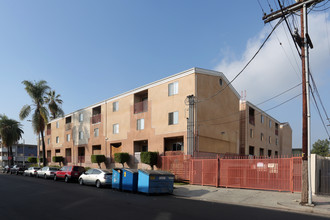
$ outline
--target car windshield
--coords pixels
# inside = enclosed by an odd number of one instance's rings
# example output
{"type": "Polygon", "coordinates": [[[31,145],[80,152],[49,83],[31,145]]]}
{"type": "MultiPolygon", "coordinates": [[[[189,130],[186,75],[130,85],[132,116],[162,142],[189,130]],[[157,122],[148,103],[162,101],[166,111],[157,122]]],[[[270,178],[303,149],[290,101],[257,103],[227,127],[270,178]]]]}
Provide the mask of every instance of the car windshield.
{"type": "Polygon", "coordinates": [[[34,168],[35,170],[39,170],[41,168],[36,168],[38,167],[34,168]]]}

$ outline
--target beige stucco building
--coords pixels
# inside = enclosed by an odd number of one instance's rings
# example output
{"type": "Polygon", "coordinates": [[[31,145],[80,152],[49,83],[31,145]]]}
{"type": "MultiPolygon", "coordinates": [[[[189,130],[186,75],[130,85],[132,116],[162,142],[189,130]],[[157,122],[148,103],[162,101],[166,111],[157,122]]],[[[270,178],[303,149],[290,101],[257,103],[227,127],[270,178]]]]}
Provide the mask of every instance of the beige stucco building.
{"type": "Polygon", "coordinates": [[[191,154],[195,151],[238,154],[240,150],[240,124],[240,96],[232,86],[228,84],[227,78],[220,72],[197,68],[193,68],[132,90],[85,108],[66,115],[49,123],[45,132],[46,154],[49,162],[53,156],[64,156],[66,164],[79,164],[90,167],[98,165],[91,163],[90,154],[104,154],[107,159],[106,167],[115,166],[113,156],[117,152],[128,152],[131,156],[129,167],[139,167],[143,166],[140,162],[140,151],[157,151],[161,155],[175,154],[180,153],[191,154]]]}
{"type": "Polygon", "coordinates": [[[241,124],[240,126],[241,130],[240,141],[240,154],[243,155],[264,156],[275,157],[281,155],[285,155],[290,156],[292,151],[292,130],[289,123],[281,123],[248,101],[240,101],[240,113],[241,111],[240,120],[241,124]]]}

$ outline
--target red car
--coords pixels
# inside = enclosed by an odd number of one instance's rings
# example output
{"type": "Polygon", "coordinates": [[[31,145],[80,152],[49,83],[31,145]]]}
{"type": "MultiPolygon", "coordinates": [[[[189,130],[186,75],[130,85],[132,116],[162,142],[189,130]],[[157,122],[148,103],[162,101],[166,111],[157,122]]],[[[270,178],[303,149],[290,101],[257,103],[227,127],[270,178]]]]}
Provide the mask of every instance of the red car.
{"type": "Polygon", "coordinates": [[[74,181],[78,181],[79,176],[85,171],[84,167],[80,166],[64,166],[54,174],[54,181],[56,181],[59,179],[64,179],[65,182],[69,182],[73,180],[74,181]]]}

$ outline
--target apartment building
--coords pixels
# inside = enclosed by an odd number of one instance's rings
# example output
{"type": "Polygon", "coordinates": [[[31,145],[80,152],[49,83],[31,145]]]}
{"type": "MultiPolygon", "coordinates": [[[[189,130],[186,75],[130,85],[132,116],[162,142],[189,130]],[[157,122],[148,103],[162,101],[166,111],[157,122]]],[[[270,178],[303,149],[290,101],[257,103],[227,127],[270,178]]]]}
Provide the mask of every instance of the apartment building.
{"type": "MultiPolygon", "coordinates": [[[[118,152],[128,152],[131,156],[129,166],[135,168],[143,166],[140,162],[140,153],[144,151],[157,151],[161,155],[186,154],[192,155],[197,151],[201,152],[239,154],[251,154],[253,148],[253,155],[257,151],[263,152],[258,148],[264,148],[265,155],[271,150],[272,155],[285,153],[279,146],[289,146],[291,150],[291,129],[265,114],[265,121],[270,118],[273,127],[260,126],[259,131],[255,128],[257,124],[242,123],[242,105],[240,101],[240,96],[227,80],[223,73],[199,68],[193,68],[187,70],[124,93],[71,113],[50,122],[45,129],[46,156],[48,161],[54,156],[64,156],[66,164],[80,164],[84,166],[94,167],[98,165],[91,163],[91,155],[96,154],[106,155],[107,161],[103,167],[119,166],[114,163],[114,154],[118,152]],[[265,145],[260,145],[247,138],[247,133],[252,128],[254,133],[264,133],[265,145]],[[290,135],[282,140],[281,135],[289,131],[290,135]],[[265,140],[271,135],[271,144],[267,145],[265,140]],[[251,145],[251,153],[247,150],[251,145]],[[278,131],[275,135],[275,126],[278,131]]],[[[245,102],[255,110],[255,122],[257,117],[256,111],[263,112],[247,102],[245,102]]],[[[249,109],[245,113],[249,117],[249,109]]]]}
{"type": "Polygon", "coordinates": [[[292,130],[289,123],[281,123],[251,103],[247,101],[240,101],[240,110],[241,114],[240,123],[241,121],[240,129],[241,127],[240,134],[241,132],[240,141],[240,154],[243,155],[264,156],[275,157],[281,155],[291,155],[292,149],[292,130]]]}
{"type": "Polygon", "coordinates": [[[128,152],[131,156],[130,167],[140,167],[140,152],[147,151],[158,151],[160,155],[177,154],[191,154],[196,151],[223,153],[237,153],[239,146],[239,114],[233,115],[232,112],[239,112],[239,95],[231,85],[227,86],[228,81],[224,75],[220,72],[197,68],[193,68],[124,93],[93,105],[66,115],[49,123],[45,131],[46,157],[50,163],[53,156],[65,156],[65,163],[72,164],[80,164],[91,167],[96,165],[91,163],[91,154],[104,154],[107,159],[106,167],[115,166],[113,157],[116,152],[128,152]],[[194,99],[190,106],[188,96],[194,99]],[[216,119],[217,125],[212,125],[212,119],[216,119]],[[233,121],[228,124],[224,121],[233,121]]]}
{"type": "MultiPolygon", "coordinates": [[[[28,162],[28,158],[31,157],[36,157],[37,155],[37,145],[25,144],[14,144],[12,147],[12,149],[14,164],[20,165],[24,165],[28,162]]],[[[4,167],[6,165],[8,165],[8,155],[9,157],[8,150],[9,152],[8,148],[3,146],[0,141],[0,165],[4,167]]]]}

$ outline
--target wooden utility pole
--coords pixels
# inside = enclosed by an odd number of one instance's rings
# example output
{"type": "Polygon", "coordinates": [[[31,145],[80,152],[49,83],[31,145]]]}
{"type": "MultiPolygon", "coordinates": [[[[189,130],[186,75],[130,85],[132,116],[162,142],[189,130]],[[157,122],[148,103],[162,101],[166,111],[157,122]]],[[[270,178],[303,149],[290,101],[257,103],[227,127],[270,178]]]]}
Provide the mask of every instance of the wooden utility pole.
{"type": "Polygon", "coordinates": [[[301,200],[301,204],[312,204],[311,180],[310,147],[310,124],[309,91],[309,47],[313,48],[311,41],[308,34],[307,17],[307,8],[313,5],[323,1],[324,0],[299,0],[298,2],[292,5],[282,8],[280,1],[278,1],[281,9],[263,17],[264,22],[267,23],[274,20],[288,15],[300,10],[301,14],[301,35],[294,38],[296,42],[301,48],[302,72],[302,95],[303,99],[302,104],[303,104],[302,133],[302,153],[303,151],[302,160],[302,185],[301,200]]]}

